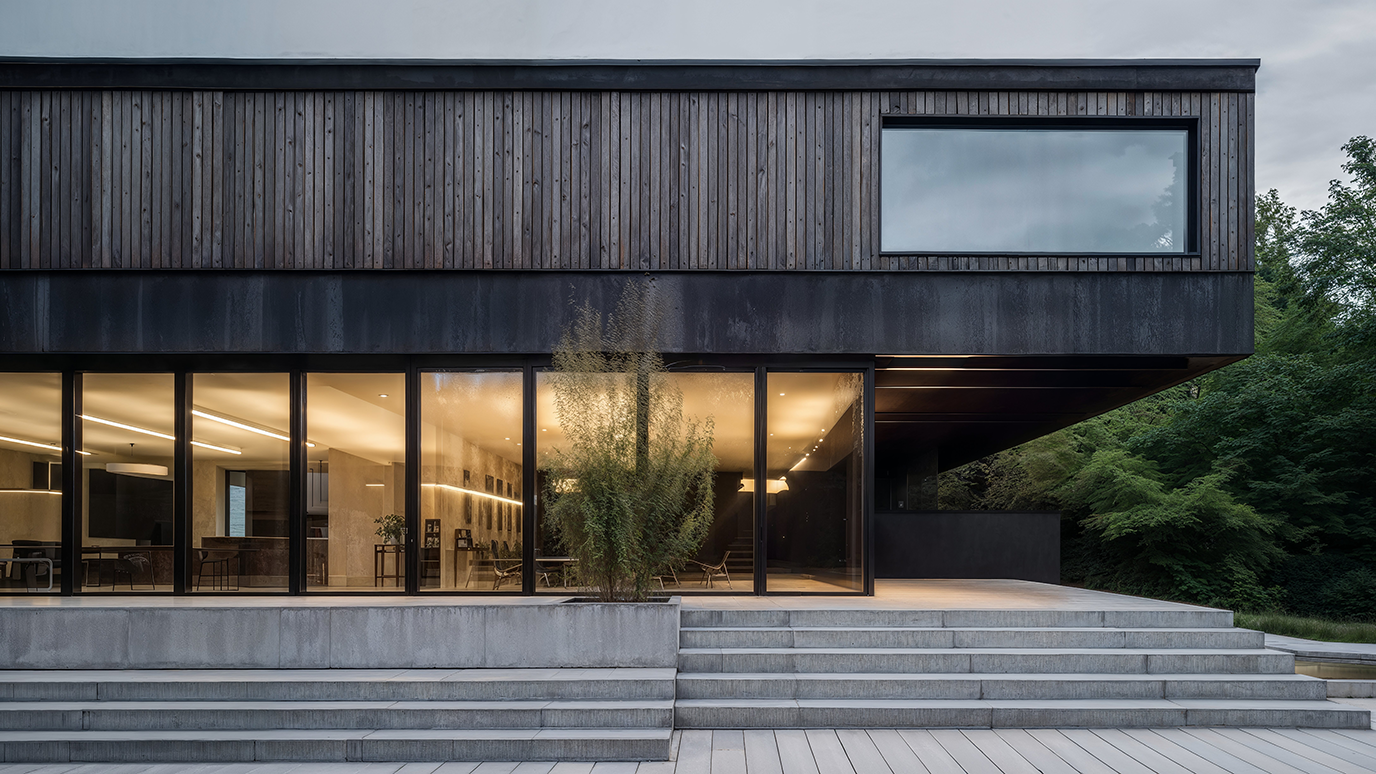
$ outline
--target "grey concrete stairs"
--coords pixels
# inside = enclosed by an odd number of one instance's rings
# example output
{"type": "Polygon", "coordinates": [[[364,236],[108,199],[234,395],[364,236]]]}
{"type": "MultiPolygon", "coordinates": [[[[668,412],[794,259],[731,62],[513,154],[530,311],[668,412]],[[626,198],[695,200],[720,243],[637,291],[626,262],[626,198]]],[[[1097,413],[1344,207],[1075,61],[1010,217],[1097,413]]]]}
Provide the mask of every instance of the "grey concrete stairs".
{"type": "Polygon", "coordinates": [[[52,762],[203,761],[667,760],[672,732],[674,669],[293,670],[0,671],[0,745],[5,761],[52,762]]]}
{"type": "Polygon", "coordinates": [[[1368,711],[1328,701],[1324,682],[1295,674],[1291,654],[1266,650],[1262,633],[1233,628],[1231,612],[1208,610],[1075,611],[1071,610],[682,610],[675,722],[677,728],[985,727],[1238,726],[1370,728],[1368,711]]]}

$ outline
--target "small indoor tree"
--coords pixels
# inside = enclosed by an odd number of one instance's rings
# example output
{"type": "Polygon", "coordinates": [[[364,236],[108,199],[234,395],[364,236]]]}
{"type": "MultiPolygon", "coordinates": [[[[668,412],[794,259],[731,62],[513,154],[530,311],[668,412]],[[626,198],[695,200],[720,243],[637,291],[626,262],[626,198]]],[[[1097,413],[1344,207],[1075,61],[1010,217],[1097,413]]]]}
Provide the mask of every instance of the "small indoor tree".
{"type": "Polygon", "coordinates": [[[639,601],[647,598],[654,578],[682,565],[702,545],[713,517],[713,474],[718,462],[712,453],[713,425],[710,416],[700,421],[683,416],[683,396],[668,374],[658,348],[664,313],[652,281],[629,282],[613,314],[606,319],[590,305],[580,306],[554,352],[549,383],[565,441],[544,460],[546,523],[579,565],[579,573],[598,598],[605,601],[639,601]]]}

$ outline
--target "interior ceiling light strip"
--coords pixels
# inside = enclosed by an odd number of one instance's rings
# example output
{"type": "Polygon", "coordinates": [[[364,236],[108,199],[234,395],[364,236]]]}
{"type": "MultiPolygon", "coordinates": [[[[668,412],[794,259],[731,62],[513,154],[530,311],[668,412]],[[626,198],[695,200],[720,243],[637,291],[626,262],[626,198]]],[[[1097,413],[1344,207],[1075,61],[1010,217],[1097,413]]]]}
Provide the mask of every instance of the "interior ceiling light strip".
{"type": "Polygon", "coordinates": [[[0,488],[0,493],[18,493],[23,492],[49,494],[52,495],[60,495],[63,493],[59,490],[34,489],[4,488],[0,488]]]}
{"type": "Polygon", "coordinates": [[[521,501],[474,490],[445,484],[433,483],[423,483],[422,486],[427,487],[439,488],[504,502],[519,506],[524,505],[521,501]]]}
{"type": "Polygon", "coordinates": [[[83,414],[79,415],[84,420],[90,421],[143,434],[174,441],[177,439],[174,436],[147,429],[121,423],[88,415],[83,414]]]}
{"type": "MultiPolygon", "coordinates": [[[[289,442],[289,436],[276,432],[256,427],[223,417],[211,414],[194,408],[191,413],[195,416],[269,437],[289,442]]],[[[314,448],[316,444],[307,442],[305,446],[314,448]]]]}
{"type": "Polygon", "coordinates": [[[217,451],[229,453],[237,455],[242,455],[241,451],[225,447],[218,446],[193,440],[191,441],[191,445],[217,451]]]}
{"type": "MultiPolygon", "coordinates": [[[[9,437],[4,436],[0,436],[0,441],[7,442],[47,449],[60,452],[63,449],[59,446],[9,437]]],[[[77,450],[78,454],[90,456],[91,452],[81,450],[77,450]]],[[[32,490],[16,490],[19,491],[34,491],[32,490]]],[[[1,491],[9,491],[7,490],[0,490],[1,491]]]]}

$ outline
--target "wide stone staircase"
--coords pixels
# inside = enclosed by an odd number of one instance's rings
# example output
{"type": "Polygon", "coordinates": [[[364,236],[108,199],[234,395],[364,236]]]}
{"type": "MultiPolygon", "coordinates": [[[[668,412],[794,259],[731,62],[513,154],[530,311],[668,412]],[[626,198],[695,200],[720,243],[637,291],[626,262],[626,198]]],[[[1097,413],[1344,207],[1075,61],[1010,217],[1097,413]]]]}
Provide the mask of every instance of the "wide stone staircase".
{"type": "Polygon", "coordinates": [[[674,721],[677,728],[991,727],[1116,727],[1235,726],[1371,728],[1369,711],[1328,701],[1324,681],[1294,674],[1292,655],[1264,649],[1263,633],[1232,627],[1232,613],[1218,610],[1058,610],[683,609],[674,721]]]}
{"type": "Polygon", "coordinates": [[[4,761],[52,762],[215,761],[663,760],[669,757],[673,717],[674,669],[622,669],[130,670],[108,671],[61,670],[0,672],[0,740],[4,761]]]}

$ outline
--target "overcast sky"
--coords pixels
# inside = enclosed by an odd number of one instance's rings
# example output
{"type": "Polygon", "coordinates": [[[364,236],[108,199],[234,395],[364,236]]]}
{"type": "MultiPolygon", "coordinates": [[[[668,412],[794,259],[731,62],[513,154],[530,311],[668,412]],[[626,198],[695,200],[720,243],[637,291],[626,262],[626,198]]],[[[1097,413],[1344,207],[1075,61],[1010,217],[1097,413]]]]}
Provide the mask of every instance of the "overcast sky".
{"type": "Polygon", "coordinates": [[[646,0],[0,0],[0,56],[295,57],[751,59],[974,57],[984,58],[1259,57],[1257,179],[1260,190],[1277,187],[1286,201],[1307,209],[1323,204],[1329,179],[1340,176],[1341,145],[1353,135],[1376,135],[1376,0],[981,0],[683,0],[675,3],[646,0]]]}

